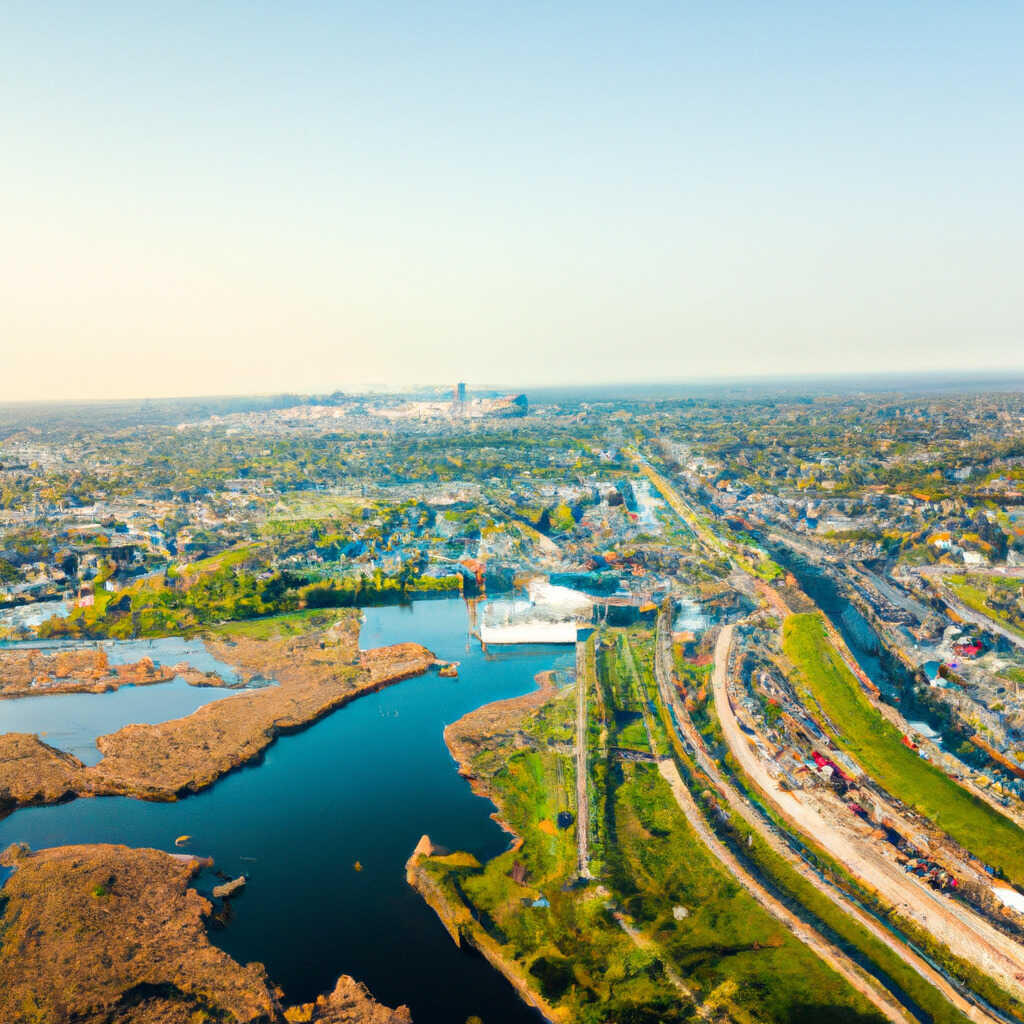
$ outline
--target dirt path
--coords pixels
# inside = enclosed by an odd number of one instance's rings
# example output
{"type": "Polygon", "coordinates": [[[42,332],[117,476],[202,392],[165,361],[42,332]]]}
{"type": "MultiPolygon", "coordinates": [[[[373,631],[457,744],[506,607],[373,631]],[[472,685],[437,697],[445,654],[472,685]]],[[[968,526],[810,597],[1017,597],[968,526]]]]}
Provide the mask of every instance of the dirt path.
{"type": "Polygon", "coordinates": [[[888,993],[878,990],[869,978],[852,960],[815,930],[803,922],[760,884],[708,827],[692,795],[682,779],[674,761],[667,759],[659,762],[658,769],[669,785],[677,802],[691,826],[708,848],[743,888],[765,909],[878,1009],[890,1021],[911,1024],[912,1019],[888,993]]]}
{"type": "MultiPolygon", "coordinates": [[[[898,940],[867,913],[832,886],[824,885],[817,875],[780,837],[721,774],[709,756],[701,739],[674,689],[670,687],[670,696],[676,717],[700,766],[715,783],[719,793],[729,804],[759,835],[768,845],[808,882],[894,952],[909,966],[928,980],[954,1005],[972,1020],[991,1021],[990,1017],[960,994],[947,980],[926,961],[898,940]]],[[[720,705],[722,692],[728,676],[728,659],[734,628],[727,625],[719,635],[716,645],[713,681],[716,705],[720,705]]],[[[731,705],[726,705],[730,724],[739,733],[738,725],[731,711],[731,705]]],[[[665,655],[665,646],[659,644],[659,663],[665,655]]],[[[669,670],[662,663],[662,675],[669,670]]]]}
{"type": "MultiPolygon", "coordinates": [[[[996,975],[1004,986],[1019,996],[1024,990],[1017,976],[1024,978],[1020,963],[1024,950],[975,916],[943,904],[942,898],[901,871],[875,851],[856,849],[818,813],[778,787],[755,756],[730,713],[735,732],[726,739],[743,768],[796,831],[813,837],[857,877],[865,880],[895,906],[905,908],[906,913],[959,956],[996,975]],[[778,797],[785,798],[786,808],[780,806],[778,797]]],[[[766,827],[763,821],[724,780],[709,756],[672,684],[671,635],[659,616],[655,672],[660,696],[667,707],[671,708],[702,770],[717,784],[724,797],[790,864],[806,875],[807,869],[766,827]]],[[[973,1020],[988,1020],[987,1015],[962,998],[936,973],[900,944],[893,946],[887,931],[877,936],[925,976],[973,1020]]],[[[691,528],[700,525],[695,514],[668,483],[637,457],[638,464],[669,504],[691,528]]],[[[716,682],[720,660],[722,693],[727,675],[727,657],[732,635],[731,625],[720,634],[716,654],[716,682]]],[[[814,880],[818,888],[837,903],[837,894],[814,880]]],[[[872,931],[879,927],[867,925],[868,916],[853,915],[872,931]]],[[[772,588],[759,588],[762,597],[769,597],[772,588]]],[[[707,543],[703,529],[697,535],[707,543]]],[[[721,546],[716,537],[712,548],[721,546]]],[[[837,647],[844,654],[845,643],[837,647]]]]}
{"type": "MultiPolygon", "coordinates": [[[[761,885],[708,827],[674,762],[667,759],[659,762],[659,770],[669,783],[677,802],[699,836],[742,886],[769,912],[876,1006],[890,1020],[910,1020],[901,1005],[880,985],[842,951],[812,927],[802,921],[761,885]]],[[[659,615],[656,637],[655,674],[661,700],[673,710],[676,721],[686,734],[686,738],[700,765],[727,799],[742,805],[737,808],[746,820],[761,833],[766,831],[762,822],[751,820],[755,815],[724,782],[708,754],[671,681],[671,633],[664,615],[659,615]]],[[[731,637],[731,627],[727,627],[725,646],[727,652],[731,637]]]]}
{"type": "Polygon", "coordinates": [[[701,1019],[710,1021],[715,1018],[706,1006],[699,1002],[693,992],[671,965],[658,944],[633,926],[621,911],[614,911],[612,915],[623,931],[640,950],[652,953],[660,959],[664,970],[665,976],[684,998],[693,1002],[695,1012],[701,1019]]]}
{"type": "MultiPolygon", "coordinates": [[[[727,693],[728,657],[733,627],[727,625],[719,636],[712,682],[715,702],[726,742],[746,775],[791,826],[808,836],[895,907],[926,930],[958,956],[994,976],[999,983],[1018,996],[1024,995],[1024,988],[1016,975],[1024,975],[1024,949],[964,908],[955,905],[900,870],[866,841],[839,829],[805,799],[782,789],[771,775],[737,722],[727,693]]],[[[937,986],[960,1009],[977,1021],[988,1017],[957,995],[940,976],[902,946],[892,944],[891,940],[886,943],[937,986]]],[[[818,886],[826,895],[833,896],[829,889],[818,886]]]]}

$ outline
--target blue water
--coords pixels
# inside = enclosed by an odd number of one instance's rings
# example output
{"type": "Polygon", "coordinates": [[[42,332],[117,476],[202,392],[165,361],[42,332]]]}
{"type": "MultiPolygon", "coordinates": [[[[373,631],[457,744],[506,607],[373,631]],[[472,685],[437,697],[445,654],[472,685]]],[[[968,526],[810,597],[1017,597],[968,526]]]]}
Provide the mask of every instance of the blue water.
{"type": "MultiPolygon", "coordinates": [[[[423,832],[451,849],[467,849],[484,860],[507,848],[508,838],[489,817],[493,806],[473,794],[458,774],[442,739],[443,726],[484,703],[530,691],[537,671],[572,664],[572,648],[536,648],[486,655],[468,641],[466,607],[458,599],[368,610],[360,645],[370,647],[405,640],[420,640],[443,658],[461,661],[459,679],[445,679],[432,673],[361,698],[301,733],[281,738],[269,748],[261,762],[227,776],[209,790],[175,804],[151,804],[124,798],[81,799],[62,806],[20,810],[0,823],[0,848],[20,840],[35,848],[73,842],[114,842],[172,850],[175,836],[192,834],[191,852],[214,856],[217,868],[232,876],[244,872],[250,880],[226,929],[210,931],[214,941],[241,962],[262,961],[289,1001],[306,1001],[331,987],[341,972],[365,982],[377,998],[390,1005],[409,1004],[416,1024],[459,1024],[475,1013],[488,1024],[517,1024],[538,1021],[499,974],[476,954],[457,950],[433,913],[405,883],[403,865],[423,832]]],[[[218,880],[206,871],[197,886],[208,891],[218,880]]],[[[139,693],[155,693],[159,687],[139,688],[139,693]]]]}
{"type": "Polygon", "coordinates": [[[144,686],[124,686],[116,691],[100,694],[55,694],[0,701],[0,732],[35,732],[48,744],[73,754],[87,764],[94,764],[102,757],[95,743],[96,737],[114,732],[131,723],[156,723],[187,715],[207,703],[237,695],[237,690],[191,686],[181,678],[169,682],[144,686]]]}
{"type": "Polygon", "coordinates": [[[238,674],[235,669],[214,657],[200,639],[177,637],[109,642],[104,644],[109,662],[113,664],[125,664],[135,662],[148,656],[158,664],[171,666],[185,661],[199,670],[216,672],[228,683],[238,682],[238,674]]]}
{"type": "Polygon", "coordinates": [[[219,673],[227,682],[237,682],[238,675],[235,669],[214,657],[201,639],[180,637],[112,641],[70,640],[64,639],[24,640],[12,642],[0,642],[0,649],[53,651],[63,649],[90,648],[98,645],[106,652],[109,663],[115,665],[135,662],[145,657],[151,658],[155,664],[172,666],[184,661],[203,671],[213,671],[219,673]]]}
{"type": "MultiPolygon", "coordinates": [[[[0,700],[0,732],[30,732],[39,734],[48,744],[71,753],[87,764],[94,764],[102,757],[94,741],[98,736],[114,732],[130,723],[156,723],[187,715],[205,704],[232,696],[236,691],[229,689],[191,686],[181,678],[169,682],[137,686],[122,686],[118,690],[100,694],[55,694],[0,700]]],[[[235,670],[215,659],[199,640],[169,639],[128,641],[103,644],[110,664],[128,664],[148,656],[161,665],[173,665],[186,662],[203,671],[216,671],[231,684],[238,680],[235,670]]]]}

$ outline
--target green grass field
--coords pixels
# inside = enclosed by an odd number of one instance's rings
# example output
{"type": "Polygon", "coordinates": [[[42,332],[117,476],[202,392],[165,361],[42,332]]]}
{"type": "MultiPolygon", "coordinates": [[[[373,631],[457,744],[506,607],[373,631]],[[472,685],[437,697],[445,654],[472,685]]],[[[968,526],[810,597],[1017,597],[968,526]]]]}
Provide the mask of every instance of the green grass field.
{"type": "Polygon", "coordinates": [[[298,635],[304,633],[311,628],[326,626],[337,619],[344,610],[328,609],[306,609],[298,611],[243,620],[234,620],[207,627],[202,631],[218,636],[242,636],[255,639],[268,639],[275,636],[298,635]]]}
{"type": "Polygon", "coordinates": [[[881,786],[945,830],[950,836],[987,863],[1002,870],[1011,881],[1024,887],[1024,831],[979,798],[965,791],[941,771],[902,745],[900,732],[884,719],[873,707],[825,634],[824,624],[816,614],[792,615],[784,624],[784,651],[796,668],[801,682],[831,721],[843,731],[836,739],[881,786]]]}
{"type": "MultiPolygon", "coordinates": [[[[547,740],[553,733],[562,739],[575,715],[574,694],[571,690],[524,718],[521,731],[539,742],[531,749],[514,749],[507,741],[481,750],[472,763],[523,844],[480,867],[431,862],[430,869],[452,898],[469,900],[481,925],[526,972],[544,997],[582,1024],[660,1024],[695,1020],[694,1007],[671,982],[666,967],[682,977],[707,1010],[738,1022],[847,1022],[861,1024],[881,1019],[871,1006],[755,902],[732,878],[693,832],[656,767],[608,760],[597,775],[603,788],[604,824],[610,834],[600,886],[575,887],[575,830],[551,827],[559,810],[575,807],[572,758],[553,750],[547,740]],[[618,924],[612,911],[622,912],[641,937],[637,943],[618,924]],[[532,906],[541,895],[550,906],[532,906]]],[[[625,648],[616,641],[602,652],[599,676],[609,718],[636,709],[638,693],[625,648]]],[[[650,645],[637,639],[633,647],[643,686],[650,645]]]]}

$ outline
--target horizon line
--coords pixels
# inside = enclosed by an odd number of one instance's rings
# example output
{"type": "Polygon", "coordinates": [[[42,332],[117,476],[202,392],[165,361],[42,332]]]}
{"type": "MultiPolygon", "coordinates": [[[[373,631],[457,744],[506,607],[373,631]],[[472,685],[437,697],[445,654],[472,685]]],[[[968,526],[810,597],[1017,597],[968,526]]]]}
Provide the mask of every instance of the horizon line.
{"type": "MultiPolygon", "coordinates": [[[[586,381],[570,380],[554,382],[466,385],[469,392],[520,393],[596,389],[672,388],[718,386],[765,386],[791,384],[802,385],[821,384],[905,382],[952,382],[958,378],[965,386],[1001,381],[1005,384],[1017,382],[1024,386],[1024,365],[1017,368],[998,368],[976,369],[956,368],[908,371],[800,372],[740,375],[730,374],[652,379],[634,378],[611,381],[586,381]]],[[[203,392],[173,395],[116,395],[94,398],[44,397],[22,399],[0,397],[0,406],[61,405],[100,405],[106,403],[167,403],[251,398],[262,399],[293,397],[299,399],[340,395],[354,397],[385,397],[419,395],[450,390],[458,381],[410,386],[361,385],[349,390],[340,387],[330,391],[277,390],[273,391],[203,392]]]]}

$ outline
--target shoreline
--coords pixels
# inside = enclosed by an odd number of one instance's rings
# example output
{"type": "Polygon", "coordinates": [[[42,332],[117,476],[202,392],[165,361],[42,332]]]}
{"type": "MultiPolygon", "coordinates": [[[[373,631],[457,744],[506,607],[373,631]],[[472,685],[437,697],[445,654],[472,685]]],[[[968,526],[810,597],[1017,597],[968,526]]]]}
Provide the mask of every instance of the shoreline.
{"type": "MultiPolygon", "coordinates": [[[[406,881],[435,913],[456,946],[471,945],[511,984],[522,1001],[537,1010],[549,1024],[569,1024],[568,1010],[552,1007],[530,984],[528,976],[521,966],[506,956],[497,941],[482,928],[464,901],[453,906],[451,898],[431,876],[425,865],[426,860],[446,858],[448,854],[424,834],[406,863],[406,881]]],[[[535,688],[520,696],[491,702],[469,712],[445,728],[443,738],[461,777],[468,782],[473,793],[489,800],[495,809],[490,816],[501,829],[512,837],[509,850],[518,850],[524,841],[501,816],[501,810],[488,787],[470,768],[470,725],[477,725],[473,737],[483,738],[493,736],[510,727],[510,722],[545,704],[558,690],[553,684],[554,670],[548,669],[534,674],[535,688]]]]}
{"type": "Polygon", "coordinates": [[[531,987],[526,972],[514,961],[507,957],[496,940],[492,938],[474,918],[469,908],[463,902],[453,909],[447,895],[429,874],[423,862],[439,855],[423,851],[424,841],[434,851],[428,836],[424,835],[406,863],[406,881],[434,912],[457,947],[469,944],[481,954],[488,963],[506,979],[523,1002],[537,1010],[548,1024],[569,1024],[568,1010],[553,1007],[531,987]]]}
{"type": "Polygon", "coordinates": [[[440,664],[432,652],[417,644],[400,644],[360,652],[356,646],[359,628],[352,615],[344,615],[328,629],[297,637],[281,637],[264,640],[240,638],[233,644],[219,643],[223,657],[247,684],[267,672],[275,676],[279,685],[242,691],[231,700],[212,702],[183,717],[154,725],[132,724],[96,740],[103,757],[96,764],[87,766],[73,756],[48,745],[33,733],[0,734],[0,818],[21,807],[61,803],[77,797],[128,796],[151,801],[172,802],[207,788],[231,772],[257,761],[278,737],[302,731],[356,699],[424,673],[440,664]]]}
{"type": "Polygon", "coordinates": [[[233,689],[240,688],[241,684],[228,682],[218,672],[201,670],[187,662],[178,662],[172,665],[156,663],[146,654],[133,662],[111,663],[106,649],[97,642],[87,646],[49,652],[42,647],[28,647],[15,650],[0,650],[0,701],[55,695],[115,692],[125,686],[148,686],[166,683],[182,677],[189,685],[233,689]]]}
{"type": "Polygon", "coordinates": [[[511,836],[510,849],[518,849],[523,841],[508,823],[502,819],[500,809],[487,788],[470,767],[471,752],[468,748],[471,741],[464,735],[458,735],[472,719],[480,719],[485,728],[474,733],[475,737],[484,738],[498,734],[505,724],[505,716],[521,717],[523,713],[540,707],[558,691],[553,682],[555,670],[546,669],[534,675],[535,688],[517,697],[505,698],[482,705],[478,708],[465,714],[444,729],[443,736],[447,748],[456,765],[458,774],[469,783],[471,790],[474,794],[490,801],[495,809],[489,816],[502,830],[511,836]]]}
{"type": "Polygon", "coordinates": [[[5,934],[4,956],[0,957],[0,1016],[7,1020],[49,1019],[129,1019],[144,1024],[155,1024],[180,1017],[182,1007],[197,1019],[230,1019],[241,1024],[286,1024],[290,1021],[329,1024],[413,1024],[407,1006],[392,1009],[376,1001],[366,986],[344,973],[312,1002],[289,1007],[261,962],[242,964],[210,942],[206,927],[215,905],[192,886],[196,874],[213,863],[152,849],[103,844],[57,846],[36,851],[15,844],[0,854],[0,863],[10,868],[0,909],[0,928],[5,934]],[[93,937],[84,950],[77,940],[85,932],[93,937]]]}

